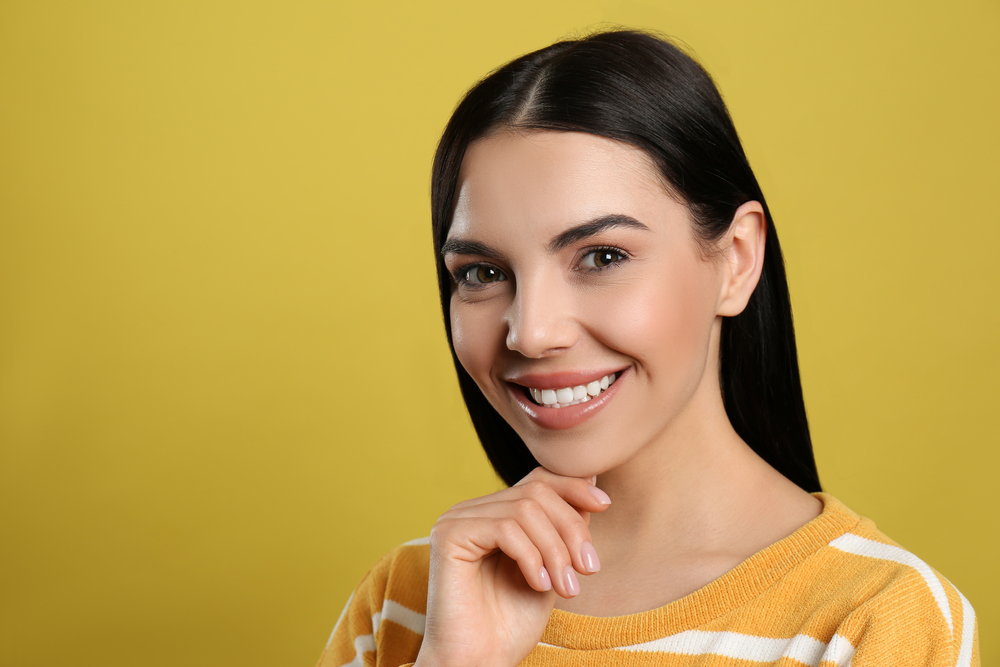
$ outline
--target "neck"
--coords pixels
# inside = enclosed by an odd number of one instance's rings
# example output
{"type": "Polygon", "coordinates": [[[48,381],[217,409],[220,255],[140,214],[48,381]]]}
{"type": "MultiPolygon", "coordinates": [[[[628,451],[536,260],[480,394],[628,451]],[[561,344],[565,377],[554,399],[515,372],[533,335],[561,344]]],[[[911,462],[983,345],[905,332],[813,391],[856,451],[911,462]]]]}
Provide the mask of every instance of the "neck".
{"type": "MultiPolygon", "coordinates": [[[[819,514],[821,503],[778,473],[762,459],[739,437],[727,419],[717,381],[704,383],[673,422],[626,463],[599,476],[596,484],[611,496],[612,504],[605,512],[591,516],[590,529],[603,566],[601,572],[581,583],[582,594],[572,600],[560,600],[557,606],[570,611],[602,616],[632,613],[656,608],[690,593],[722,575],[753,554],[788,535],[819,514]]],[[[717,373],[707,372],[706,378],[718,378],[717,373]]]]}
{"type": "Polygon", "coordinates": [[[746,502],[755,492],[765,468],[770,469],[736,434],[726,416],[719,393],[712,402],[710,392],[699,391],[684,411],[657,437],[626,463],[599,476],[598,484],[614,501],[606,512],[592,517],[592,530],[609,539],[609,545],[647,539],[656,541],[662,549],[687,550],[716,536],[704,528],[727,523],[734,508],[746,502]]]}

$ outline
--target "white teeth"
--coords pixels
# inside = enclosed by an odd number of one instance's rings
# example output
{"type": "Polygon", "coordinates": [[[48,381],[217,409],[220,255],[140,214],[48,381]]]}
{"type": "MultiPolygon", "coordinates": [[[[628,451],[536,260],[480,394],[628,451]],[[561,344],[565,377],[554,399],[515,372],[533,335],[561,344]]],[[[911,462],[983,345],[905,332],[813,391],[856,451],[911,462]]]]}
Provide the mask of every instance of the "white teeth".
{"type": "Polygon", "coordinates": [[[587,384],[557,389],[545,389],[527,388],[535,403],[549,407],[558,408],[571,406],[586,402],[597,396],[611,385],[616,379],[617,375],[613,373],[587,384]]]}

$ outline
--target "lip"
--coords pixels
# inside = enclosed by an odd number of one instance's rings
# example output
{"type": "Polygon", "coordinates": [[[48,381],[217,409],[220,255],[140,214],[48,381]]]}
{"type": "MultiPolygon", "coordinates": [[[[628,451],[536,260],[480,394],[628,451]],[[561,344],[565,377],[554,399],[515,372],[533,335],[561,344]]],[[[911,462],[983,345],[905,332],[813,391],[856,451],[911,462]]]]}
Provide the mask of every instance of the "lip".
{"type": "Polygon", "coordinates": [[[581,373],[560,373],[549,375],[528,375],[518,376],[517,381],[508,381],[510,391],[518,405],[535,423],[544,428],[556,430],[563,430],[572,428],[593,417],[605,407],[617,393],[622,383],[631,378],[631,366],[624,369],[607,371],[595,377],[593,372],[581,373]],[[538,405],[528,399],[523,387],[532,387],[538,389],[555,389],[587,383],[615,372],[617,377],[614,383],[598,396],[584,403],[561,408],[550,408],[538,405]]]}

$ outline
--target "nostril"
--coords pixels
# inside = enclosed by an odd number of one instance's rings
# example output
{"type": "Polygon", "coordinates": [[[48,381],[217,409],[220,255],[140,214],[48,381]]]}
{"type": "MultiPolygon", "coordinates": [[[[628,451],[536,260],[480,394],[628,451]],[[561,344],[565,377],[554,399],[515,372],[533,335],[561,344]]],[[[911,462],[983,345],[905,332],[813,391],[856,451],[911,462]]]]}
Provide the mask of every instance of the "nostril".
{"type": "Polygon", "coordinates": [[[532,359],[539,359],[557,355],[573,347],[576,342],[579,333],[571,315],[560,311],[557,303],[536,301],[529,306],[522,301],[517,301],[503,317],[506,326],[505,345],[510,350],[532,359]]]}

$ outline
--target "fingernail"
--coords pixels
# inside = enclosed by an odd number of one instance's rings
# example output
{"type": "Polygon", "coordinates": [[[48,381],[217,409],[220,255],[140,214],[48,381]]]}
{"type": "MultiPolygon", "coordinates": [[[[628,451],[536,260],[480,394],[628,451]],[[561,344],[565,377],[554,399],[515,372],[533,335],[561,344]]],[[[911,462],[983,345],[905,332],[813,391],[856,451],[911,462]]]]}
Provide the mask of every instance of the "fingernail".
{"type": "Polygon", "coordinates": [[[552,589],[552,585],[550,577],[545,567],[543,566],[540,571],[540,578],[543,591],[547,591],[552,589]]]}
{"type": "Polygon", "coordinates": [[[573,596],[579,594],[580,590],[577,578],[572,566],[567,566],[564,570],[564,582],[568,595],[573,596]]]}
{"type": "Polygon", "coordinates": [[[601,569],[600,561],[595,549],[591,542],[584,542],[580,548],[582,558],[585,568],[588,572],[595,573],[601,569]]]}
{"type": "Polygon", "coordinates": [[[602,505],[610,505],[611,501],[610,497],[602,490],[594,486],[589,487],[589,491],[594,498],[602,505]]]}

